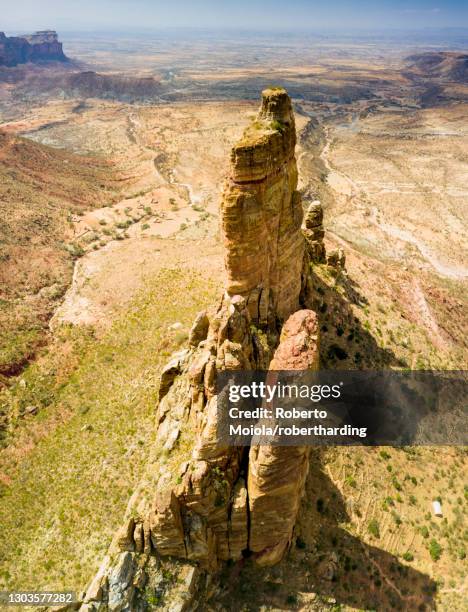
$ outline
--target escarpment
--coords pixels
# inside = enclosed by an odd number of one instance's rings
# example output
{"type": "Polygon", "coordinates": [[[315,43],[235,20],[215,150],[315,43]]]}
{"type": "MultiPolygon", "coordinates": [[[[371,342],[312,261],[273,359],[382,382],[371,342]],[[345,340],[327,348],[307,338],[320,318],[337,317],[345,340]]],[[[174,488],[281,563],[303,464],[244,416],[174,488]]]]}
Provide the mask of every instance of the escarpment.
{"type": "Polygon", "coordinates": [[[50,30],[45,30],[24,36],[8,37],[2,32],[0,32],[0,66],[14,66],[29,62],[52,61],[68,61],[63,51],[62,43],[58,39],[57,32],[50,30]]]}
{"type": "MultiPolygon", "coordinates": [[[[124,609],[126,605],[138,610],[141,587],[139,570],[144,571],[149,582],[159,558],[172,558],[182,573],[215,571],[223,561],[237,561],[248,554],[263,565],[279,562],[290,544],[308,470],[308,449],[301,447],[254,446],[250,448],[221,446],[217,437],[218,415],[216,384],[218,373],[225,370],[269,370],[267,377],[279,369],[319,369],[319,336],[316,313],[308,308],[312,302],[308,295],[310,255],[301,229],[303,209],[297,186],[295,150],[296,135],[291,101],[284,89],[265,90],[258,116],[232,151],[230,175],[227,179],[220,208],[221,228],[225,249],[226,289],[217,307],[199,314],[190,333],[188,348],[174,355],[163,371],[161,377],[157,441],[170,460],[159,465],[157,474],[150,474],[156,484],[129,509],[127,521],[115,538],[105,565],[88,589],[82,609],[124,609]],[[123,564],[134,569],[124,581],[114,578],[123,564]]],[[[181,595],[182,609],[188,595],[181,595]]],[[[180,596],[172,593],[171,604],[180,596]]]]}

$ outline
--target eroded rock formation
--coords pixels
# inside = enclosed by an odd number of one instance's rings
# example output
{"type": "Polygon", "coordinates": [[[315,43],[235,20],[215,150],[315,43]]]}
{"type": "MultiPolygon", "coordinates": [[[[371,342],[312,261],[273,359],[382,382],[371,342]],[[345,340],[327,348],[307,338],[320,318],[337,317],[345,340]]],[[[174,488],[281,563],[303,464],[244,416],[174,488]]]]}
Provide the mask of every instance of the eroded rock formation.
{"type": "Polygon", "coordinates": [[[324,244],[323,209],[320,201],[316,200],[309,204],[304,215],[302,227],[302,231],[306,241],[306,247],[310,257],[311,261],[318,263],[323,263],[326,257],[326,253],[324,244]]]}
{"type": "Polygon", "coordinates": [[[7,37],[4,32],[0,32],[0,66],[14,66],[28,62],[49,61],[68,61],[63,52],[62,43],[58,42],[58,37],[56,31],[47,30],[36,32],[27,36],[7,37]]]}
{"type": "MultiPolygon", "coordinates": [[[[249,538],[249,548],[256,556],[257,562],[264,565],[270,565],[279,561],[290,543],[309,466],[309,447],[291,446],[263,446],[251,446],[249,454],[248,469],[248,492],[250,519],[249,538]]],[[[306,309],[298,311],[291,315],[283,326],[279,345],[275,352],[266,381],[269,384],[275,384],[276,370],[317,370],[319,366],[319,347],[317,318],[315,312],[306,309]]],[[[269,407],[274,410],[274,403],[269,407]]]]}
{"type": "Polygon", "coordinates": [[[284,89],[269,89],[264,92],[259,115],[232,151],[231,173],[227,180],[221,205],[221,227],[226,250],[226,290],[217,308],[199,314],[190,333],[188,348],[176,354],[162,372],[158,413],[158,444],[171,459],[159,465],[148,503],[143,496],[132,504],[127,520],[111,546],[108,565],[88,589],[83,610],[106,604],[111,609],[123,609],[131,601],[131,609],[139,609],[134,582],[126,576],[124,586],[113,578],[120,567],[142,568],[141,558],[171,557],[206,570],[215,570],[222,561],[236,561],[251,553],[260,564],[273,564],[280,560],[290,544],[308,469],[308,450],[303,447],[252,446],[251,448],[220,446],[217,434],[218,419],[216,382],[219,371],[259,369],[269,370],[268,376],[274,376],[277,369],[317,369],[319,360],[317,319],[315,313],[307,307],[308,275],[310,258],[301,229],[303,213],[300,195],[297,191],[297,170],[294,152],[296,138],[291,101],[284,89]]]}
{"type": "Polygon", "coordinates": [[[295,155],[296,135],[294,117],[289,97],[284,90],[266,90],[263,95],[262,104],[258,117],[246,131],[240,142],[233,148],[231,156],[231,175],[227,182],[221,206],[222,227],[225,243],[227,284],[226,288],[229,295],[241,295],[245,297],[253,322],[262,324],[271,323],[274,316],[284,319],[298,308],[303,260],[304,244],[300,231],[303,214],[300,195],[297,191],[297,169],[295,155]]]}

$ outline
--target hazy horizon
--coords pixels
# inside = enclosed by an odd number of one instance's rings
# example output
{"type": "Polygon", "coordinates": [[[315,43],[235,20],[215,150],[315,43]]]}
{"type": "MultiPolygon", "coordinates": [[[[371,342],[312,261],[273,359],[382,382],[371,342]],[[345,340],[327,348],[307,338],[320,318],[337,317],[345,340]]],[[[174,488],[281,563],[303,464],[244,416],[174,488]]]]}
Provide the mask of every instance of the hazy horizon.
{"type": "Polygon", "coordinates": [[[170,5],[160,0],[82,0],[79,4],[71,0],[52,0],[39,4],[34,0],[19,0],[2,8],[1,30],[12,32],[47,29],[71,32],[84,31],[94,31],[179,29],[267,30],[292,30],[309,31],[326,30],[338,32],[386,30],[463,29],[468,27],[468,4],[463,0],[383,0],[378,3],[367,0],[330,0],[326,3],[322,0],[238,0],[234,3],[211,0],[178,0],[170,5]]]}

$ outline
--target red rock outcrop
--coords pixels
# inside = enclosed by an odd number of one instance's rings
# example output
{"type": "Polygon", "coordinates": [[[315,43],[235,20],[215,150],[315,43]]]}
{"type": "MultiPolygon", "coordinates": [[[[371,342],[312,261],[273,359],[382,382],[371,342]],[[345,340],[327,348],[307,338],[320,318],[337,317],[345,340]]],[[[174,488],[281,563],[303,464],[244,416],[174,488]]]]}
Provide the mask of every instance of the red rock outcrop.
{"type": "MultiPolygon", "coordinates": [[[[249,536],[249,549],[255,554],[257,562],[263,565],[272,565],[280,560],[291,541],[309,466],[309,447],[299,446],[281,446],[263,445],[252,446],[249,453],[248,470],[248,491],[250,523],[249,536]]],[[[271,374],[267,374],[267,384],[274,384],[277,370],[317,370],[319,366],[319,350],[317,318],[315,312],[308,310],[300,310],[291,315],[283,327],[280,341],[270,365],[271,374]]],[[[268,407],[274,411],[274,402],[268,407]]]]}

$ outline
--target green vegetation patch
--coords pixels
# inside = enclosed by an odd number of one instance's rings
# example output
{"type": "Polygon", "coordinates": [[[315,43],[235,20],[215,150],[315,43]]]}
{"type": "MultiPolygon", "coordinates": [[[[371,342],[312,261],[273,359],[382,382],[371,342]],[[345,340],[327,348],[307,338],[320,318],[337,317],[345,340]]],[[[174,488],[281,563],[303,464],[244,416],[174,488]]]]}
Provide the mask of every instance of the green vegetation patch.
{"type": "Polygon", "coordinates": [[[154,443],[156,403],[159,371],[170,353],[177,348],[177,340],[168,327],[179,320],[185,328],[190,326],[197,311],[213,300],[218,287],[192,271],[163,270],[103,337],[97,341],[89,330],[63,329],[48,355],[27,369],[21,380],[8,391],[5,400],[11,409],[28,403],[33,397],[40,398],[37,414],[20,420],[1,458],[0,535],[0,589],[61,589],[82,590],[99,565],[114,533],[122,520],[128,501],[143,473],[150,448],[154,443]]]}

